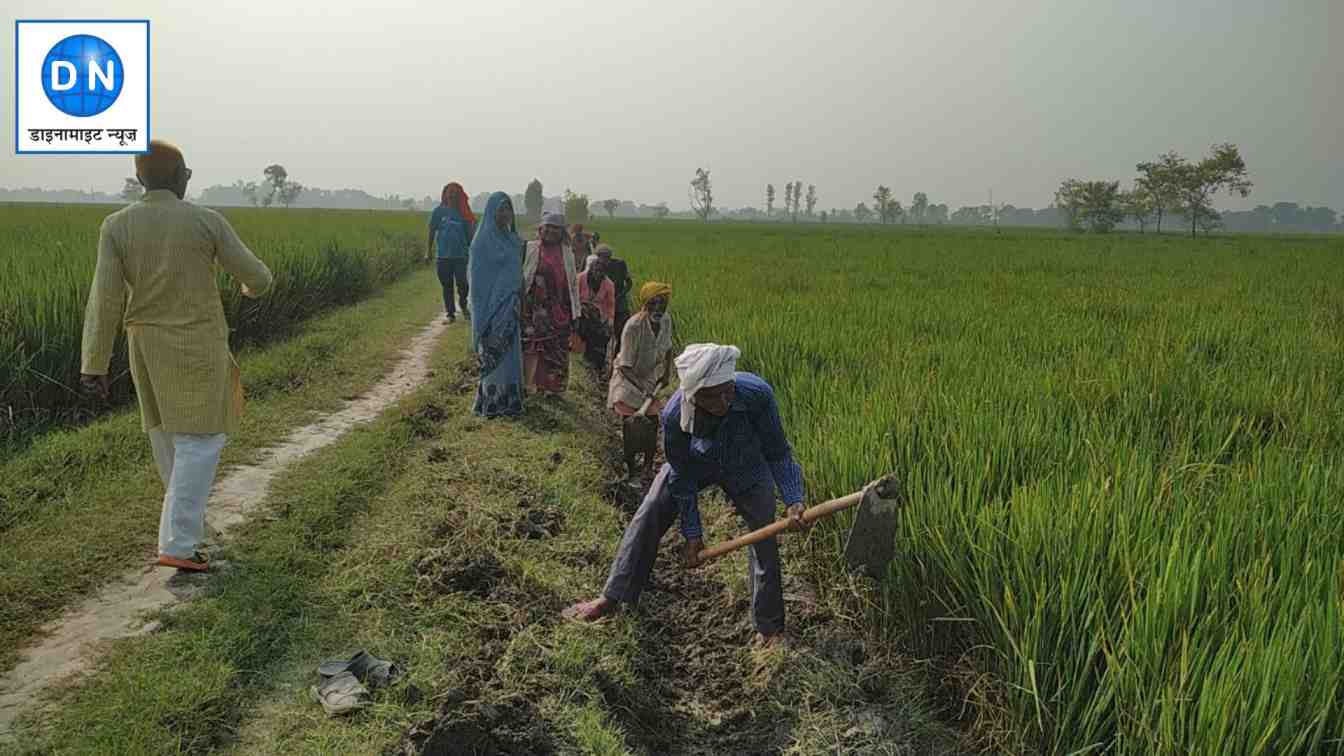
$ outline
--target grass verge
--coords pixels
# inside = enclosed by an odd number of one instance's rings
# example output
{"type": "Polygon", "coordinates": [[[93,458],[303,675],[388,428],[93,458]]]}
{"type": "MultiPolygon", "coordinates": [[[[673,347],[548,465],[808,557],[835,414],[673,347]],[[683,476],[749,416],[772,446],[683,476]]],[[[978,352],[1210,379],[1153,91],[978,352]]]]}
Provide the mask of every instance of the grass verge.
{"type": "MultiPolygon", "coordinates": [[[[785,588],[796,646],[764,651],[751,649],[743,553],[699,572],[683,572],[665,553],[639,611],[595,627],[560,621],[561,608],[598,590],[633,502],[609,482],[616,438],[587,375],[576,367],[574,391],[561,400],[532,403],[524,419],[485,422],[470,414],[471,375],[452,366],[465,334],[455,330],[435,358],[435,379],[400,406],[291,468],[275,484],[271,501],[285,503],[285,515],[243,525],[226,554],[235,568],[213,577],[203,597],[168,613],[158,633],[118,643],[86,684],[64,691],[55,718],[29,733],[34,752],[130,751],[148,753],[223,751],[242,753],[657,753],[792,752],[936,753],[951,742],[935,723],[917,683],[884,645],[860,630],[862,611],[840,591],[819,591],[791,571],[785,588]],[[347,718],[331,719],[307,696],[319,661],[362,649],[405,665],[407,676],[375,695],[373,707],[347,718]]],[[[722,536],[738,528],[729,507],[720,502],[705,505],[709,532],[722,536]]],[[[798,560],[800,550],[785,544],[786,572],[798,560]]]]}
{"type": "MultiPolygon", "coordinates": [[[[136,409],[110,415],[83,428],[48,433],[21,453],[0,462],[0,671],[11,668],[18,652],[42,625],[109,579],[153,558],[162,491],[136,409]]],[[[378,382],[411,335],[424,326],[442,306],[433,271],[421,270],[361,303],[322,315],[298,326],[292,339],[239,354],[250,403],[241,429],[225,449],[221,469],[253,459],[258,450],[283,438],[292,428],[308,421],[314,412],[330,410],[378,382]]]]}

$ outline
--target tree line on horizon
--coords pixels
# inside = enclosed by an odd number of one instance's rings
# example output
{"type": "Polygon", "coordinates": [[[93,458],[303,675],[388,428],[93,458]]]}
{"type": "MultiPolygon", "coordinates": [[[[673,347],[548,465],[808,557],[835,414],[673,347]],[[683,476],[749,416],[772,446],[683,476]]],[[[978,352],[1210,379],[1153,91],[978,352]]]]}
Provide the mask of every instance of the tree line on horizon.
{"type": "Polygon", "coordinates": [[[1131,190],[1120,190],[1120,181],[1065,179],[1056,194],[1056,205],[1063,209],[1070,229],[1107,233],[1126,218],[1132,218],[1142,234],[1151,221],[1159,234],[1164,216],[1174,213],[1185,218],[1193,238],[1201,228],[1207,234],[1223,225],[1222,214],[1213,208],[1213,198],[1221,192],[1242,197],[1248,196],[1253,185],[1245,162],[1236,145],[1229,143],[1214,144],[1209,155],[1194,163],[1171,150],[1152,161],[1139,162],[1136,166],[1138,173],[1131,190]]]}
{"type": "MultiPolygon", "coordinates": [[[[688,218],[767,222],[865,223],[1013,227],[1062,227],[1104,233],[1114,229],[1161,232],[1163,222],[1175,219],[1192,232],[1219,229],[1232,232],[1344,232],[1344,212],[1283,201],[1243,211],[1216,211],[1211,199],[1221,191],[1244,196],[1252,186],[1236,145],[1221,144],[1199,162],[1190,162],[1173,151],[1137,165],[1133,189],[1121,190],[1118,181],[1064,180],[1052,205],[1037,210],[1005,203],[963,206],[953,211],[945,204],[930,202],[926,192],[915,192],[908,206],[904,206],[889,186],[878,185],[871,206],[862,201],[852,209],[818,210],[817,186],[796,180],[785,183],[783,209],[774,206],[778,197],[774,183],[765,184],[765,210],[751,206],[725,210],[715,205],[710,170],[700,168],[689,186],[689,211],[673,211],[664,203],[651,205],[610,198],[593,203],[587,195],[567,188],[562,195],[545,197],[541,182],[534,178],[523,193],[510,195],[522,223],[537,223],[544,207],[562,208],[569,223],[585,223],[604,212],[607,218],[645,219],[688,218]]],[[[305,186],[291,179],[282,164],[271,164],[263,170],[262,180],[206,187],[192,200],[210,206],[270,206],[278,203],[286,207],[429,211],[440,201],[428,193],[420,199],[393,194],[377,197],[359,189],[329,190],[305,186]]],[[[134,201],[144,192],[135,178],[126,178],[120,192],[0,188],[0,202],[116,203],[134,201]]],[[[490,193],[481,191],[469,199],[474,210],[483,210],[490,193]]]]}

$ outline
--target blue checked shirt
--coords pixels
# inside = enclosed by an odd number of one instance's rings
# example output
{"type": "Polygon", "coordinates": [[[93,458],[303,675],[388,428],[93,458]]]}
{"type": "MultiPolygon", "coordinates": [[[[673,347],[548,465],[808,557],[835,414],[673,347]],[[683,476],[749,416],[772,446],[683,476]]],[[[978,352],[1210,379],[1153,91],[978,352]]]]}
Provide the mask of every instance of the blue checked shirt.
{"type": "Polygon", "coordinates": [[[668,480],[672,498],[680,514],[680,530],[687,539],[701,539],[702,530],[697,498],[700,490],[717,483],[730,498],[744,494],[760,484],[777,486],[785,505],[801,504],[805,495],[801,468],[795,461],[781,423],[773,390],[769,384],[754,374],[739,371],[735,376],[736,395],[726,416],[707,422],[712,428],[696,429],[697,434],[705,432],[707,437],[693,436],[681,430],[680,421],[683,395],[680,389],[671,398],[661,414],[665,453],[671,469],[668,480]]]}

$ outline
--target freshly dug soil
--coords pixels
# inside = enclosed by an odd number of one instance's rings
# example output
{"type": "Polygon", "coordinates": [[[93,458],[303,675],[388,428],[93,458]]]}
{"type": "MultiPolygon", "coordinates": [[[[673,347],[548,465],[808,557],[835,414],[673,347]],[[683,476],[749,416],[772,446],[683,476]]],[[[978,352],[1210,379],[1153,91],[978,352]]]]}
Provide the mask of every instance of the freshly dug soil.
{"type": "Polygon", "coordinates": [[[418,590],[440,593],[464,593],[483,598],[490,595],[504,575],[503,567],[495,556],[489,553],[473,558],[467,558],[455,549],[441,547],[433,550],[416,564],[418,590]]]}

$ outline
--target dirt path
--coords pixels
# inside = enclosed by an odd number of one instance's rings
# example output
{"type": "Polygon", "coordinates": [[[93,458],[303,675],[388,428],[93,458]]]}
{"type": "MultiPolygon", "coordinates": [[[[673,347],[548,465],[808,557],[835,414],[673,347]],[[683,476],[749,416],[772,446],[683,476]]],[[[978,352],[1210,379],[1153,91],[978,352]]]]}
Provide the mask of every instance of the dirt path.
{"type": "MultiPolygon", "coordinates": [[[[21,652],[21,662],[0,679],[0,739],[9,734],[16,719],[39,694],[56,683],[87,668],[95,660],[100,643],[154,631],[158,623],[145,621],[145,615],[188,598],[200,588],[207,576],[181,574],[152,566],[129,572],[109,583],[97,594],[42,629],[43,641],[21,652]]],[[[372,420],[391,405],[424,383],[429,374],[429,356],[447,325],[438,317],[413,338],[397,365],[375,387],[337,411],[292,432],[282,443],[265,451],[256,464],[232,468],[212,489],[207,521],[211,540],[217,540],[248,518],[266,498],[272,479],[295,461],[330,444],[355,425],[372,420]]]]}
{"type": "MultiPolygon", "coordinates": [[[[442,527],[443,538],[416,563],[419,589],[432,596],[457,594],[483,610],[464,612],[477,642],[457,644],[441,663],[454,669],[451,683],[425,693],[441,703],[433,716],[413,723],[393,752],[403,756],[452,756],[479,753],[532,755],[581,751],[573,720],[546,710],[548,696],[583,702],[608,716],[609,728],[631,753],[688,756],[836,752],[869,754],[956,753],[953,739],[930,723],[923,696],[895,649],[862,627],[862,606],[835,590],[827,597],[816,589],[798,544],[786,541],[784,594],[792,643],[787,649],[754,649],[744,559],[728,560],[699,571],[678,567],[680,538],[674,529],[664,539],[653,575],[630,626],[619,620],[579,630],[559,618],[569,599],[530,574],[565,565],[599,565],[594,584],[599,587],[614,544],[568,538],[568,531],[586,516],[571,498],[547,496],[546,475],[535,468],[528,479],[527,455],[541,449],[526,442],[513,447],[519,473],[494,479],[488,468],[446,453],[435,467],[450,480],[472,480],[487,491],[472,498],[473,519],[455,509],[442,527]],[[587,653],[592,665],[577,672],[568,666],[587,653]],[[515,637],[531,636],[522,655],[512,646],[515,637]]],[[[580,402],[572,414],[583,419],[564,437],[567,445],[582,433],[601,438],[598,457],[607,461],[605,499],[617,510],[596,513],[601,520],[615,520],[604,532],[615,538],[639,504],[640,494],[615,481],[623,475],[616,429],[600,411],[590,411],[580,402]]],[[[730,505],[714,493],[701,500],[708,530],[728,534],[741,527],[730,505]]],[[[557,453],[550,460],[558,467],[566,460],[557,453]]]]}

